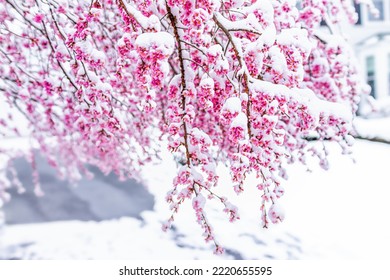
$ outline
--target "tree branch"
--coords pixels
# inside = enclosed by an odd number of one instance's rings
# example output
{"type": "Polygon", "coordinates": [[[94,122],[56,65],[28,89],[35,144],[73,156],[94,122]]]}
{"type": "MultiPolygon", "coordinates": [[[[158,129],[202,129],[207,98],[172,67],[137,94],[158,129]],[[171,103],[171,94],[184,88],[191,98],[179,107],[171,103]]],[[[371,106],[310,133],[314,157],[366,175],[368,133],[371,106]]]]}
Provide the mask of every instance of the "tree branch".
{"type": "MultiPolygon", "coordinates": [[[[186,102],[186,98],[184,94],[184,92],[187,88],[185,76],[185,71],[183,53],[180,36],[178,32],[177,24],[177,20],[176,19],[172,13],[171,9],[167,3],[166,2],[166,7],[169,20],[170,19],[172,27],[173,27],[174,34],[178,47],[178,54],[180,67],[181,77],[182,90],[181,91],[181,98],[182,108],[185,115],[186,102]]],[[[188,131],[186,122],[184,120],[184,116],[183,114],[182,120],[183,124],[184,136],[184,146],[185,144],[187,162],[186,163],[189,168],[191,164],[190,159],[190,154],[188,144],[188,131]]]]}
{"type": "Polygon", "coordinates": [[[244,91],[247,95],[248,98],[246,111],[247,119],[247,126],[249,138],[253,137],[251,130],[250,110],[251,106],[251,94],[249,88],[249,79],[247,71],[246,64],[242,56],[241,55],[241,49],[239,49],[233,37],[230,33],[228,29],[218,20],[218,16],[214,13],[213,19],[214,21],[217,25],[224,33],[227,37],[229,41],[232,45],[234,51],[239,63],[239,66],[243,69],[244,69],[243,73],[244,85],[244,91]]]}

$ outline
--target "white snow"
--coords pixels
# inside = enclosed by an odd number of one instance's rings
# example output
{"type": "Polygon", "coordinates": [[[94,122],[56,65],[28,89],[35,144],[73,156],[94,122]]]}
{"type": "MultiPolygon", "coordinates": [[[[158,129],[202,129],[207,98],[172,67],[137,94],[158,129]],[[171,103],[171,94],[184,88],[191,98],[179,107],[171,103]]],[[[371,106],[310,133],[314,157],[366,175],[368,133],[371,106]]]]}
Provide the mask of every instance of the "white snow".
{"type": "Polygon", "coordinates": [[[144,16],[139,10],[135,8],[130,4],[126,3],[126,1],[122,1],[126,7],[127,12],[129,12],[141,26],[144,29],[155,29],[156,31],[160,31],[161,29],[161,24],[157,16],[156,15],[152,15],[149,17],[144,16]]]}
{"type": "MultiPolygon", "coordinates": [[[[390,211],[389,165],[390,161],[390,145],[357,140],[353,148],[353,158],[341,155],[341,149],[335,143],[325,143],[330,153],[330,169],[324,172],[312,159],[310,173],[301,164],[288,167],[289,180],[281,182],[285,190],[285,196],[279,201],[286,212],[285,220],[267,230],[261,229],[259,207],[261,193],[256,188],[258,181],[252,175],[247,178],[244,193],[239,196],[235,195],[229,177],[229,170],[221,165],[217,168],[220,178],[219,185],[213,191],[228,197],[230,202],[237,206],[241,218],[233,224],[229,223],[220,202],[207,200],[205,207],[208,219],[215,229],[217,239],[229,252],[222,256],[212,255],[212,246],[203,242],[202,233],[192,209],[191,201],[181,206],[174,223],[175,229],[165,233],[161,231],[161,223],[168,219],[170,211],[164,199],[166,193],[172,188],[172,180],[176,173],[176,166],[168,152],[163,154],[161,164],[156,165],[148,164],[144,170],[145,184],[156,199],[153,211],[142,212],[143,221],[132,218],[124,218],[99,222],[86,222],[74,221],[24,225],[7,226],[1,239],[0,258],[59,259],[223,259],[235,257],[249,259],[265,259],[269,258],[284,259],[292,258],[307,259],[389,259],[390,243],[390,221],[387,216],[390,211]]],[[[386,126],[379,121],[377,128],[386,126]]]]}
{"type": "Polygon", "coordinates": [[[331,115],[336,116],[343,119],[347,124],[352,125],[352,115],[351,110],[346,104],[333,102],[328,101],[320,99],[315,95],[313,91],[309,89],[289,88],[283,85],[274,84],[270,82],[251,79],[252,83],[250,85],[251,90],[255,92],[266,92],[272,96],[282,95],[290,99],[295,100],[304,105],[306,105],[311,115],[318,121],[321,113],[326,117],[331,115]]]}
{"type": "Polygon", "coordinates": [[[193,128],[191,131],[191,135],[196,139],[199,140],[203,140],[207,145],[211,145],[212,143],[212,141],[210,137],[203,131],[197,128],[193,128]]]}
{"type": "Polygon", "coordinates": [[[202,88],[210,89],[214,88],[214,80],[211,78],[206,75],[208,74],[204,74],[199,85],[202,88]]]}
{"type": "Polygon", "coordinates": [[[160,51],[161,49],[162,53],[168,56],[173,53],[174,47],[174,40],[172,35],[167,32],[158,32],[154,33],[143,33],[138,36],[135,43],[138,47],[142,47],[148,49],[152,47],[157,47],[160,51]]]}
{"type": "Polygon", "coordinates": [[[223,50],[221,46],[222,45],[216,44],[211,46],[207,49],[207,51],[209,55],[217,57],[223,54],[223,50]]]}
{"type": "Polygon", "coordinates": [[[307,33],[307,30],[299,28],[289,28],[291,29],[287,29],[281,30],[280,34],[277,37],[277,42],[282,45],[290,46],[294,46],[302,50],[307,54],[313,49],[314,45],[313,43],[309,41],[307,33]]]}
{"type": "Polygon", "coordinates": [[[370,119],[356,118],[354,121],[354,126],[358,136],[371,139],[379,139],[387,141],[390,141],[390,117],[386,117],[388,118],[370,119]]]}
{"type": "Polygon", "coordinates": [[[249,30],[253,31],[257,33],[262,33],[263,29],[258,21],[255,19],[253,14],[250,14],[244,19],[233,21],[231,21],[219,13],[215,13],[214,15],[217,20],[228,30],[235,30],[239,29],[244,30],[249,30]]]}
{"type": "MultiPolygon", "coordinates": [[[[297,166],[290,167],[290,180],[285,182],[286,196],[283,200],[283,204],[287,211],[287,216],[284,222],[267,231],[260,229],[258,205],[260,195],[255,188],[255,181],[250,178],[245,192],[233,203],[239,207],[241,219],[234,224],[228,223],[218,207],[212,208],[210,219],[214,225],[219,241],[231,250],[236,251],[244,258],[266,258],[270,256],[277,258],[285,258],[292,257],[310,259],[335,258],[388,258],[390,226],[387,214],[390,210],[388,200],[390,192],[386,184],[390,178],[387,171],[388,163],[372,160],[381,158],[390,159],[390,146],[367,142],[357,141],[355,148],[356,165],[350,158],[340,155],[336,145],[329,145],[332,155],[330,171],[326,172],[316,168],[310,173],[306,173],[303,167],[297,166]]],[[[3,243],[9,250],[22,243],[32,244],[13,253],[24,258],[70,259],[117,259],[200,258],[205,259],[216,258],[204,243],[190,205],[184,205],[177,217],[175,225],[176,230],[164,234],[160,229],[160,223],[168,217],[169,211],[164,199],[164,193],[171,187],[171,180],[175,173],[174,163],[165,155],[163,164],[147,168],[149,188],[157,197],[155,211],[143,213],[144,222],[130,218],[101,222],[63,222],[29,225],[8,226],[3,237],[3,243]]],[[[221,176],[220,188],[228,191],[230,185],[226,176],[221,176]]],[[[219,168],[223,175],[227,175],[227,170],[219,168]]],[[[221,258],[231,258],[230,254],[221,258]]]]}
{"type": "Polygon", "coordinates": [[[223,106],[222,111],[227,111],[231,113],[236,113],[241,112],[241,102],[240,98],[236,97],[229,97],[225,102],[223,106]]]}
{"type": "Polygon", "coordinates": [[[279,47],[275,46],[272,46],[269,50],[269,55],[271,59],[271,63],[274,70],[280,73],[284,73],[288,68],[287,69],[287,64],[285,56],[282,53],[279,47]]]}
{"type": "Polygon", "coordinates": [[[275,201],[270,208],[268,212],[268,215],[272,223],[278,223],[284,220],[285,216],[285,211],[282,207],[278,201],[275,201]]]}
{"type": "Polygon", "coordinates": [[[233,120],[231,124],[231,127],[240,127],[244,129],[246,132],[247,126],[247,122],[248,120],[246,114],[242,112],[240,112],[233,120]]]}
{"type": "Polygon", "coordinates": [[[105,53],[96,49],[92,49],[92,51],[90,53],[91,59],[95,61],[99,61],[104,62],[106,61],[106,57],[105,53]]]}

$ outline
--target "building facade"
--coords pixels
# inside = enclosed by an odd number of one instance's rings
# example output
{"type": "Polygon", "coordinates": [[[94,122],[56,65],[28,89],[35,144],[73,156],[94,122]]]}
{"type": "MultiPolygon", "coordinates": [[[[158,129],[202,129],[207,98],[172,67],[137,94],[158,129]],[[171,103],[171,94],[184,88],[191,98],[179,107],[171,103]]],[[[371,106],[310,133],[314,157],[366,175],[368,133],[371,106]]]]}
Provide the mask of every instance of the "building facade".
{"type": "Polygon", "coordinates": [[[390,100],[390,0],[374,0],[373,2],[379,13],[377,16],[371,13],[366,5],[356,5],[356,9],[359,14],[360,18],[357,24],[353,27],[349,33],[350,39],[354,47],[359,64],[367,82],[371,87],[371,95],[378,100],[390,100]]]}

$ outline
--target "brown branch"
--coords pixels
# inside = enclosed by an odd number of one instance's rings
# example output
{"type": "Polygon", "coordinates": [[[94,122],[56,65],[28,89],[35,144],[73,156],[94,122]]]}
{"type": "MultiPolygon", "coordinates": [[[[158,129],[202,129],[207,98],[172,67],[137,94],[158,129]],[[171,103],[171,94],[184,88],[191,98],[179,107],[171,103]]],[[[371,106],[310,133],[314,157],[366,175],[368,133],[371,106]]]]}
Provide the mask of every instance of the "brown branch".
{"type": "Polygon", "coordinates": [[[10,2],[12,1],[6,0],[7,3],[21,16],[24,21],[25,21],[36,30],[42,34],[44,36],[45,36],[44,32],[36,25],[31,21],[27,19],[26,19],[25,15],[19,10],[15,3],[10,2]]]}
{"type": "Polygon", "coordinates": [[[66,37],[61,31],[57,21],[56,20],[54,16],[54,15],[51,5],[49,5],[49,8],[52,20],[53,20],[54,24],[58,31],[60,35],[63,42],[65,43],[66,39],[66,37]]]}
{"type": "MultiPolygon", "coordinates": [[[[180,67],[181,77],[182,90],[181,91],[181,98],[182,108],[185,115],[186,100],[186,96],[185,98],[184,92],[187,88],[185,76],[185,71],[183,53],[180,36],[179,35],[177,25],[177,21],[173,14],[172,13],[171,9],[167,3],[166,2],[167,15],[170,21],[173,28],[174,35],[178,46],[178,54],[180,67]]],[[[189,148],[188,143],[188,134],[187,125],[185,121],[184,120],[184,115],[182,118],[184,133],[184,144],[186,151],[186,155],[187,161],[186,163],[189,168],[191,164],[189,148]]]]}
{"type": "Polygon", "coordinates": [[[203,67],[205,66],[203,66],[197,62],[189,58],[184,58],[182,59],[193,63],[202,68],[203,71],[210,77],[211,77],[209,71],[208,71],[203,67]]]}
{"type": "Polygon", "coordinates": [[[206,56],[208,55],[205,53],[205,52],[195,45],[184,40],[182,40],[180,41],[196,49],[206,56]]]}
{"type": "Polygon", "coordinates": [[[233,28],[228,30],[230,32],[247,32],[255,34],[260,36],[261,35],[263,34],[257,31],[252,29],[237,28],[233,28]]]}
{"type": "MultiPolygon", "coordinates": [[[[125,11],[127,15],[135,20],[141,28],[143,31],[142,25],[138,22],[136,18],[133,14],[129,12],[126,6],[123,1],[124,0],[117,0],[119,7],[125,11]]],[[[133,30],[135,30],[135,28],[133,24],[132,25],[133,30]]]]}
{"type": "MultiPolygon", "coordinates": [[[[61,62],[56,58],[57,59],[55,59],[58,65],[61,69],[61,70],[64,74],[67,79],[73,87],[77,90],[78,88],[76,84],[71,78],[65,70],[61,62]]],[[[48,31],[45,24],[43,23],[42,22],[44,29],[44,35],[47,39],[52,53],[55,53],[55,49],[50,38],[48,31]]]]}
{"type": "MultiPolygon", "coordinates": [[[[233,37],[230,33],[230,32],[218,19],[216,15],[214,15],[213,18],[214,21],[217,25],[224,33],[228,39],[230,43],[231,43],[236,56],[238,59],[239,65],[242,69],[245,65],[245,63],[239,52],[238,48],[235,43],[233,37]]],[[[251,106],[251,94],[249,88],[249,78],[246,72],[243,73],[244,85],[244,92],[246,93],[248,98],[246,111],[247,119],[247,126],[249,138],[253,137],[251,130],[250,110],[251,106]]]]}

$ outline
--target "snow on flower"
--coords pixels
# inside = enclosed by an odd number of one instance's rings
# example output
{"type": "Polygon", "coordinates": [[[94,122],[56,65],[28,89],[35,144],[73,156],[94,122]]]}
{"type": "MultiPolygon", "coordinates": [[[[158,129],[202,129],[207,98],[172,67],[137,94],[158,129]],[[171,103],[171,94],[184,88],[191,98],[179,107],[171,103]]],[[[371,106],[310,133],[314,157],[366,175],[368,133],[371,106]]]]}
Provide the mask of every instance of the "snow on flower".
{"type": "Polygon", "coordinates": [[[153,33],[146,33],[140,34],[137,38],[135,42],[136,46],[140,48],[141,49],[145,49],[145,52],[151,52],[155,51],[160,53],[165,57],[167,57],[172,54],[172,53],[174,49],[174,40],[171,34],[170,34],[166,32],[157,32],[153,33]]]}
{"type": "MultiPolygon", "coordinates": [[[[121,178],[138,177],[140,169],[146,162],[158,160],[162,141],[166,141],[179,166],[167,199],[171,215],[163,228],[169,228],[182,205],[191,202],[206,241],[213,243],[217,254],[223,251],[208,220],[204,197],[222,203],[230,221],[238,220],[237,209],[223,199],[223,188],[218,187],[217,163],[221,162],[229,167],[233,188],[237,194],[245,192],[244,184],[248,175],[255,174],[262,201],[259,214],[263,226],[284,219],[277,200],[284,194],[282,178],[287,178],[286,165],[297,161],[305,164],[309,155],[316,157],[322,167],[328,168],[327,151],[310,147],[308,139],[314,135],[322,142],[326,139],[338,142],[346,154],[353,141],[349,136],[360,93],[367,91],[359,76],[353,54],[336,26],[343,17],[353,21],[353,8],[344,0],[302,1],[302,10],[297,10],[294,1],[180,1],[176,0],[158,1],[119,0],[115,1],[81,1],[67,0],[57,1],[27,1],[29,10],[6,0],[0,13],[4,31],[1,40],[0,88],[8,105],[21,111],[33,131],[32,136],[44,156],[70,181],[77,181],[88,172],[86,166],[95,165],[106,174],[113,172],[121,178]],[[335,33],[325,35],[316,28],[324,18],[335,33]]],[[[1,132],[5,135],[21,135],[12,125],[10,119],[1,117],[1,132]]],[[[0,194],[3,199],[7,197],[10,182],[0,179],[0,194]]],[[[39,176],[33,172],[36,193],[40,194],[39,176]]]]}

